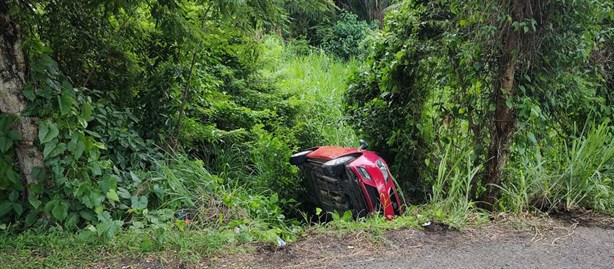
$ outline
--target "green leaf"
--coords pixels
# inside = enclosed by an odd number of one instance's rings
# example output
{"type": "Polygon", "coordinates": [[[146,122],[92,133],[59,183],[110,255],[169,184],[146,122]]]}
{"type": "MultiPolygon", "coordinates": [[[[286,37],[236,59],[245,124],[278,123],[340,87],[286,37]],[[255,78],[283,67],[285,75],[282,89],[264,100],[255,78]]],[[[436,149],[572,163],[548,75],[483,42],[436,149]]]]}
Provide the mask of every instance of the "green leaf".
{"type": "Polygon", "coordinates": [[[25,96],[28,101],[33,101],[36,97],[36,96],[32,87],[33,86],[26,86],[23,91],[24,98],[25,96]]]}
{"type": "Polygon", "coordinates": [[[83,210],[79,212],[79,214],[83,219],[91,221],[95,220],[96,217],[93,212],[84,210],[83,210]]]}
{"type": "Polygon", "coordinates": [[[513,108],[513,106],[514,104],[512,99],[511,98],[507,98],[505,101],[506,106],[508,109],[513,108]]]}
{"type": "Polygon", "coordinates": [[[118,195],[122,198],[127,199],[131,198],[131,196],[128,190],[122,187],[118,187],[117,191],[118,195]]]}
{"type": "Polygon", "coordinates": [[[55,157],[65,152],[66,148],[66,144],[64,143],[60,143],[50,152],[49,157],[55,157]]]}
{"type": "Polygon", "coordinates": [[[68,216],[68,217],[64,223],[64,227],[66,227],[70,229],[79,227],[77,226],[79,219],[79,215],[75,213],[70,213],[68,216]]]}
{"type": "Polygon", "coordinates": [[[82,133],[74,132],[71,136],[71,141],[67,144],[67,148],[72,154],[75,160],[78,160],[82,155],[85,149],[85,144],[84,140],[85,140],[84,136],[82,133]]]}
{"type": "MultiPolygon", "coordinates": [[[[46,176],[46,172],[44,168],[40,167],[34,167],[32,174],[33,178],[34,178],[40,182],[44,180],[46,176]]],[[[40,185],[36,185],[37,190],[41,189],[39,193],[42,193],[42,188],[40,185]]]]}
{"type": "Polygon", "coordinates": [[[141,183],[141,179],[135,174],[131,171],[130,172],[130,176],[134,183],[135,184],[137,185],[141,183]]]}
{"type": "Polygon", "coordinates": [[[47,156],[54,150],[57,145],[58,144],[52,143],[46,143],[43,151],[43,155],[44,159],[47,159],[47,156]]]}
{"type": "Polygon", "coordinates": [[[0,191],[4,191],[4,190],[8,189],[8,188],[10,184],[9,180],[5,178],[0,176],[0,191]]]}
{"type": "Polygon", "coordinates": [[[79,159],[82,155],[85,149],[85,143],[81,141],[80,140],[77,144],[77,147],[75,152],[74,153],[74,157],[75,159],[79,159]]]}
{"type": "Polygon", "coordinates": [[[535,135],[531,132],[529,132],[528,135],[528,139],[534,144],[538,143],[537,142],[535,135]]]}
{"type": "Polygon", "coordinates": [[[0,114],[0,133],[7,132],[11,129],[12,129],[14,125],[17,121],[18,119],[15,115],[11,114],[0,114]]]}
{"type": "Polygon", "coordinates": [[[0,217],[4,216],[5,215],[13,209],[13,206],[11,202],[6,201],[0,204],[0,217]]]}
{"type": "Polygon", "coordinates": [[[100,166],[98,162],[92,162],[90,165],[90,170],[91,170],[93,175],[97,176],[102,175],[101,167],[100,166]]]}
{"type": "Polygon", "coordinates": [[[82,202],[89,208],[96,208],[96,207],[101,205],[105,198],[101,193],[95,192],[91,192],[90,194],[82,197],[82,202]]]}
{"type": "Polygon", "coordinates": [[[141,197],[132,196],[131,199],[131,208],[134,209],[143,209],[147,208],[148,201],[146,196],[139,196],[141,197]]]}
{"type": "Polygon", "coordinates": [[[92,120],[92,116],[93,112],[92,106],[88,103],[83,103],[81,109],[82,111],[81,116],[84,120],[88,121],[92,120]]]}
{"type": "Polygon", "coordinates": [[[72,96],[70,96],[69,92],[66,90],[64,90],[61,95],[61,96],[58,97],[58,102],[60,110],[61,115],[66,115],[70,112],[73,105],[74,105],[75,101],[72,96]]]}
{"type": "Polygon", "coordinates": [[[73,132],[71,135],[71,139],[69,143],[67,143],[67,150],[69,150],[73,155],[76,149],[76,145],[78,141],[78,134],[77,132],[73,132]]]}
{"type": "Polygon", "coordinates": [[[56,219],[61,221],[65,219],[68,213],[68,203],[64,201],[58,201],[54,206],[51,212],[53,217],[56,219]]]}
{"type": "Polygon", "coordinates": [[[106,150],[107,148],[105,144],[101,142],[95,142],[94,141],[93,146],[99,149],[101,149],[106,150]]]}
{"type": "Polygon", "coordinates": [[[47,122],[42,122],[39,127],[39,139],[41,144],[44,144],[56,138],[59,134],[59,130],[56,125],[51,123],[51,124],[47,122]]]}
{"type": "Polygon", "coordinates": [[[39,214],[41,213],[37,210],[31,210],[27,215],[25,219],[25,226],[28,227],[34,224],[40,217],[39,214]]]}
{"type": "Polygon", "coordinates": [[[5,137],[1,136],[0,137],[0,151],[1,153],[5,153],[12,147],[13,143],[13,141],[5,137]]]}
{"type": "Polygon", "coordinates": [[[345,221],[349,221],[352,220],[352,211],[350,210],[346,210],[348,211],[345,211],[341,219],[341,220],[345,221]]]}
{"type": "Polygon", "coordinates": [[[48,213],[50,213],[54,207],[58,202],[57,200],[51,200],[47,202],[44,207],[44,211],[48,213]]]}
{"type": "Polygon", "coordinates": [[[8,132],[7,135],[8,138],[14,141],[17,141],[22,140],[21,134],[17,131],[16,130],[12,130],[8,132]]]}
{"type": "Polygon", "coordinates": [[[21,216],[24,210],[23,209],[22,205],[18,203],[14,203],[13,206],[13,208],[15,212],[18,215],[16,216],[21,216]]]}
{"type": "Polygon", "coordinates": [[[8,197],[9,199],[9,201],[14,202],[18,199],[19,195],[20,194],[16,191],[15,190],[11,191],[11,192],[8,197]]]}
{"type": "Polygon", "coordinates": [[[278,196],[277,193],[274,193],[270,198],[270,203],[274,204],[278,202],[279,198],[278,200],[278,196]]]}
{"type": "Polygon", "coordinates": [[[40,208],[39,207],[42,203],[35,194],[31,193],[28,193],[28,200],[31,205],[36,209],[40,208]]]}
{"type": "Polygon", "coordinates": [[[86,120],[80,117],[78,117],[78,121],[81,126],[81,127],[86,128],[88,124],[86,120]]]}
{"type": "Polygon", "coordinates": [[[44,159],[52,158],[57,156],[65,152],[66,148],[66,144],[65,143],[61,143],[57,144],[57,140],[55,140],[51,142],[46,144],[43,151],[43,155],[44,159]]]}
{"type": "Polygon", "coordinates": [[[120,200],[118,195],[115,190],[116,189],[109,189],[109,190],[106,195],[106,196],[109,200],[119,202],[120,200]]]}

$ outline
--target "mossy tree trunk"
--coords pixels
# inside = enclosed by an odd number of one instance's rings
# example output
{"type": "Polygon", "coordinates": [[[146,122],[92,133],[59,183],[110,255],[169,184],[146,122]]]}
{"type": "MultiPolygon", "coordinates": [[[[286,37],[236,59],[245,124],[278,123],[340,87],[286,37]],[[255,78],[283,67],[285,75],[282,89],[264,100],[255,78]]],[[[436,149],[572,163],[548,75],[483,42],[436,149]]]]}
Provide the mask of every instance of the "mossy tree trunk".
{"type": "Polygon", "coordinates": [[[14,22],[8,14],[8,4],[3,1],[0,4],[0,112],[15,115],[19,118],[18,127],[21,137],[21,141],[17,142],[15,146],[16,153],[22,176],[27,184],[37,183],[32,173],[36,167],[44,167],[43,159],[40,151],[35,144],[37,136],[37,128],[32,119],[23,115],[27,102],[23,94],[27,69],[27,63],[25,59],[21,42],[21,35],[19,26],[14,22]]]}
{"type": "Polygon", "coordinates": [[[495,110],[492,116],[492,124],[490,130],[491,138],[489,146],[489,150],[486,176],[485,181],[487,188],[481,199],[485,203],[485,207],[492,210],[495,206],[500,194],[500,186],[502,182],[502,172],[508,160],[510,143],[512,137],[516,129],[515,126],[516,118],[513,99],[516,94],[515,85],[515,78],[518,62],[518,58],[524,52],[525,34],[522,29],[518,29],[513,26],[513,22],[520,22],[532,15],[531,0],[514,0],[504,2],[512,20],[508,23],[503,24],[501,29],[501,53],[497,60],[498,66],[498,79],[495,80],[492,98],[495,105],[495,110]]]}

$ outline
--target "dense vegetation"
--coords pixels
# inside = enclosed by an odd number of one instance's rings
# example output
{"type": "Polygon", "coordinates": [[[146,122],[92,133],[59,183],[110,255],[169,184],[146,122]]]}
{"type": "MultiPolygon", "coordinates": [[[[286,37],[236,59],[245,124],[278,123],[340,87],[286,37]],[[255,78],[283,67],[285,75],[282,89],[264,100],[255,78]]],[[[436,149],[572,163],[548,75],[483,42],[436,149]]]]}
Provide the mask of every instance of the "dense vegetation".
{"type": "Polygon", "coordinates": [[[405,189],[414,193],[430,195],[436,200],[455,193],[462,184],[462,199],[483,202],[482,206],[490,209],[519,211],[534,207],[542,209],[571,208],[580,205],[611,212],[612,192],[612,129],[611,76],[606,70],[611,67],[612,4],[599,1],[583,1],[571,3],[563,1],[460,2],[454,1],[405,1],[402,6],[388,14],[383,30],[369,39],[366,67],[352,76],[347,97],[347,110],[354,124],[392,164],[399,180],[405,183],[405,189]]]}
{"type": "Polygon", "coordinates": [[[2,88],[0,92],[0,228],[8,242],[0,248],[19,248],[21,244],[35,244],[37,236],[77,238],[84,247],[101,242],[125,242],[126,248],[150,251],[173,247],[186,251],[182,233],[202,239],[206,255],[228,242],[293,240],[301,234],[303,190],[296,169],[288,163],[289,156],[299,149],[324,144],[355,146],[359,136],[388,161],[409,202],[427,204],[409,211],[401,223],[413,225],[426,216],[460,225],[480,208],[514,212],[566,210],[583,207],[614,215],[614,205],[614,4],[607,1],[500,1],[306,1],[180,1],[176,0],[128,1],[9,0],[0,2],[2,88]]]}

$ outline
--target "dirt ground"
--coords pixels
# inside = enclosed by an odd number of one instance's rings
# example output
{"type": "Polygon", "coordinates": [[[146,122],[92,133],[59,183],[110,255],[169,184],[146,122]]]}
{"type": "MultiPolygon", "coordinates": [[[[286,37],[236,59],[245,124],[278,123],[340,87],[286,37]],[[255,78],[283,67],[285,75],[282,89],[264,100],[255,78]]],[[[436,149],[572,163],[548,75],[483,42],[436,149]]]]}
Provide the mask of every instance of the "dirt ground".
{"type": "Polygon", "coordinates": [[[343,235],[314,233],[309,234],[299,241],[280,249],[274,249],[269,246],[254,246],[255,251],[244,254],[235,254],[217,257],[203,263],[190,265],[177,263],[163,265],[153,259],[120,263],[122,268],[614,268],[614,218],[585,214],[567,214],[550,218],[530,218],[519,220],[507,220],[505,216],[496,218],[492,223],[476,228],[466,228],[461,231],[452,229],[442,224],[433,223],[422,230],[408,228],[388,231],[376,236],[359,232],[343,235]]]}

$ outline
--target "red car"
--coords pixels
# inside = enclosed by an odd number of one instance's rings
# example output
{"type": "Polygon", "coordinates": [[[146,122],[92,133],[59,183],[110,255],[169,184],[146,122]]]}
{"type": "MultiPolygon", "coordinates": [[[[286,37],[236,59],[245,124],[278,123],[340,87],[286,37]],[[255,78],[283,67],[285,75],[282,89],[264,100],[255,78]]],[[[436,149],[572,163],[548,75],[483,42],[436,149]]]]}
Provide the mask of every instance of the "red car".
{"type": "Polygon", "coordinates": [[[350,209],[354,217],[359,218],[374,212],[382,212],[387,219],[391,219],[402,213],[401,202],[393,178],[385,161],[374,152],[364,150],[367,144],[361,141],[361,148],[355,148],[332,146],[324,146],[308,149],[292,155],[290,163],[299,167],[304,177],[304,182],[309,194],[307,201],[313,208],[318,207],[327,213],[336,211],[341,214],[350,209]]]}

